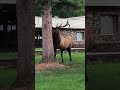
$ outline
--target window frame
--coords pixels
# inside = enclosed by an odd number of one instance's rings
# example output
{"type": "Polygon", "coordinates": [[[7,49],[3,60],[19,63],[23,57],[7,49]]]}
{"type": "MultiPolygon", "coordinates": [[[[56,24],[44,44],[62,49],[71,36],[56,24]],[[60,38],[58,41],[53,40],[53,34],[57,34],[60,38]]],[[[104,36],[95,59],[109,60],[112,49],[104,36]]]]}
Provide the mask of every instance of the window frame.
{"type": "Polygon", "coordinates": [[[0,24],[0,28],[2,25],[2,29],[0,29],[0,31],[4,31],[4,29],[3,24],[0,24]]]}
{"type": "Polygon", "coordinates": [[[118,20],[117,18],[119,17],[115,14],[110,15],[112,14],[102,14],[100,17],[100,35],[116,35],[117,29],[117,21],[118,23],[117,19],[118,20]],[[113,23],[114,21],[113,26],[114,29],[113,34],[102,34],[101,31],[101,17],[103,16],[112,16],[113,18],[113,23]]]}
{"type": "Polygon", "coordinates": [[[11,25],[9,23],[7,26],[7,30],[8,32],[12,30],[11,25]],[[8,28],[9,26],[9,30],[8,28]]]}
{"type": "Polygon", "coordinates": [[[81,32],[76,32],[76,40],[77,42],[81,42],[84,41],[85,37],[85,32],[83,31],[79,31],[81,32]],[[77,37],[77,33],[84,33],[80,35],[82,35],[82,40],[80,41],[78,41],[77,37]]]}
{"type": "Polygon", "coordinates": [[[12,29],[13,31],[17,30],[17,26],[13,24],[12,27],[12,29]],[[14,28],[15,28],[15,29],[14,30],[14,28]]]}

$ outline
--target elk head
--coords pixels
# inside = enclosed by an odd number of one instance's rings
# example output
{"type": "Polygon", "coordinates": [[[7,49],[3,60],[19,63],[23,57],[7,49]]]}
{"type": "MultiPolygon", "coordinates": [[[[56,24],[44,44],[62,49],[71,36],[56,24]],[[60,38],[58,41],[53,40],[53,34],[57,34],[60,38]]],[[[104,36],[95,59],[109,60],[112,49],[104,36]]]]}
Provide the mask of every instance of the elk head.
{"type": "Polygon", "coordinates": [[[65,27],[69,25],[70,28],[70,25],[68,21],[67,22],[64,26],[62,26],[62,22],[60,26],[59,27],[57,23],[56,28],[53,28],[53,43],[55,44],[59,44],[60,42],[60,31],[62,27],[65,27]]]}
{"type": "Polygon", "coordinates": [[[67,19],[67,23],[63,26],[62,27],[62,22],[59,27],[57,22],[56,28],[54,28],[53,33],[59,34],[58,33],[60,32],[61,28],[65,27],[69,25],[70,28],[70,25],[68,21],[67,19]]]}

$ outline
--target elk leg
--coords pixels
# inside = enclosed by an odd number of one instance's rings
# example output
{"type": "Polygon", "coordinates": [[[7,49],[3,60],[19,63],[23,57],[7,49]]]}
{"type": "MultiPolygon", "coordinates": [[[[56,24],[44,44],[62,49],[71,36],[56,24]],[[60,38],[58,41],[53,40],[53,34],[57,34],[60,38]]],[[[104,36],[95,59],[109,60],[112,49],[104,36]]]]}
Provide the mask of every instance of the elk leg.
{"type": "Polygon", "coordinates": [[[61,48],[61,53],[62,63],[64,63],[63,58],[63,50],[61,48]]]}
{"type": "Polygon", "coordinates": [[[70,62],[72,61],[71,54],[71,48],[68,48],[67,51],[69,52],[70,62]]]}
{"type": "Polygon", "coordinates": [[[54,58],[56,58],[56,49],[54,49],[54,58]]]}

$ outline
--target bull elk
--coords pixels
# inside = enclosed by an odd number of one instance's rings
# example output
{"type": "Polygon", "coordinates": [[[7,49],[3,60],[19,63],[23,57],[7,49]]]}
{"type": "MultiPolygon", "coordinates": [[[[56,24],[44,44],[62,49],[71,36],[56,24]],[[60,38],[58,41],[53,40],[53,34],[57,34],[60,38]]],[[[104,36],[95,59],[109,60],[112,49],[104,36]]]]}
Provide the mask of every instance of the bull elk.
{"type": "Polygon", "coordinates": [[[63,51],[66,50],[68,51],[70,59],[70,63],[72,61],[71,52],[71,47],[72,47],[74,42],[72,36],[70,35],[64,35],[61,33],[60,32],[61,28],[64,27],[68,26],[68,24],[70,28],[70,25],[67,20],[67,23],[63,26],[62,27],[62,22],[60,26],[58,26],[58,23],[55,29],[53,31],[53,38],[54,52],[55,56],[53,57],[56,57],[56,50],[59,49],[60,49],[61,53],[62,63],[64,63],[63,58],[63,51]]]}

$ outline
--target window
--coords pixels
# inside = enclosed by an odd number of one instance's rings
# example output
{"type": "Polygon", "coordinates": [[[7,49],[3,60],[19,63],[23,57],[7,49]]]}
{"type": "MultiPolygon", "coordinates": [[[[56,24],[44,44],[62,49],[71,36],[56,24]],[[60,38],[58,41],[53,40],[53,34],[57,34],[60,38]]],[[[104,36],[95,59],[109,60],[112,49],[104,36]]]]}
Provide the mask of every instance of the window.
{"type": "Polygon", "coordinates": [[[16,30],[16,25],[13,25],[12,28],[12,30],[16,30]]]}
{"type": "Polygon", "coordinates": [[[4,30],[3,27],[3,25],[0,25],[0,31],[4,30]]]}
{"type": "Polygon", "coordinates": [[[37,36],[35,36],[35,39],[37,39],[37,36]]]}
{"type": "Polygon", "coordinates": [[[42,36],[39,35],[38,38],[38,40],[42,39],[42,36]]]}
{"type": "Polygon", "coordinates": [[[84,39],[84,32],[81,32],[77,33],[77,41],[83,41],[84,39]]]}
{"type": "Polygon", "coordinates": [[[103,17],[102,15],[100,19],[101,27],[101,34],[106,34],[107,35],[111,34],[115,34],[116,28],[116,16],[111,16],[113,15],[109,16],[111,15],[103,15],[103,17]]]}
{"type": "Polygon", "coordinates": [[[10,31],[11,30],[11,26],[9,25],[7,25],[7,30],[10,31]]]}

